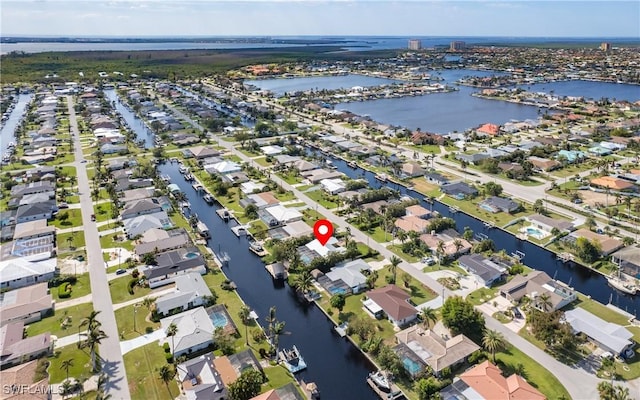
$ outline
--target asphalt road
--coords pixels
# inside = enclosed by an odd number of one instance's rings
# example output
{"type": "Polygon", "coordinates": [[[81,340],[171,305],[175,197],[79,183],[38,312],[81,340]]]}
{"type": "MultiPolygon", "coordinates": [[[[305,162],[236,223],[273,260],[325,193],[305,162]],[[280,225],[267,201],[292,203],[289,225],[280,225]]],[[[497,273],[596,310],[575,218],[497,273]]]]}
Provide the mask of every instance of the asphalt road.
{"type": "Polygon", "coordinates": [[[105,269],[100,241],[96,222],[91,222],[91,216],[94,212],[91,196],[91,189],[85,163],[80,162],[84,159],[74,107],[73,97],[69,96],[67,98],[70,125],[75,143],[75,160],[73,164],[77,170],[77,180],[80,197],[81,210],[86,246],[87,257],[94,310],[99,311],[98,320],[102,323],[102,328],[108,337],[99,345],[99,353],[102,359],[102,371],[108,375],[106,390],[113,400],[127,400],[131,398],[120,345],[118,332],[105,269]]]}

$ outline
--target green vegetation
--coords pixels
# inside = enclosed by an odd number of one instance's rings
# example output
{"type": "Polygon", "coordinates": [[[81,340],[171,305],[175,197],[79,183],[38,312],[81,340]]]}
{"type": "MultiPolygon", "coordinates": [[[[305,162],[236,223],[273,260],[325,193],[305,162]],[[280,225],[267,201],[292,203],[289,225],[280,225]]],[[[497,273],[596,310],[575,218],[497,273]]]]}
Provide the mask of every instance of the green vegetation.
{"type": "Polygon", "coordinates": [[[56,241],[60,253],[66,252],[63,250],[65,249],[68,251],[74,251],[85,246],[85,241],[84,232],[79,229],[73,232],[63,233],[57,234],[56,241]]]}
{"type": "Polygon", "coordinates": [[[78,379],[82,377],[88,378],[91,374],[90,372],[91,367],[90,354],[87,349],[79,349],[76,344],[65,346],[55,350],[53,355],[47,359],[50,363],[48,370],[50,376],[49,379],[50,383],[59,383],[66,379],[66,371],[61,367],[63,362],[66,360],[72,359],[73,361],[72,365],[69,369],[69,376],[78,379]]]}
{"type": "Polygon", "coordinates": [[[52,225],[60,229],[64,229],[76,227],[79,227],[83,225],[82,220],[81,209],[66,209],[58,212],[58,214],[53,219],[49,221],[49,225],[52,225]]]}
{"type": "Polygon", "coordinates": [[[102,249],[109,248],[117,248],[119,247],[124,248],[132,252],[134,248],[132,241],[126,239],[125,233],[119,232],[118,233],[114,233],[103,236],[100,237],[100,241],[102,249]]]}
{"type": "Polygon", "coordinates": [[[172,399],[179,391],[176,380],[170,380],[168,390],[163,381],[158,377],[160,368],[167,365],[162,347],[154,342],[131,351],[123,356],[132,399],[146,400],[147,399],[172,399]]]}
{"type": "Polygon", "coordinates": [[[146,329],[149,328],[155,330],[159,328],[161,324],[150,321],[148,317],[150,311],[140,303],[128,306],[115,310],[115,316],[118,327],[118,331],[122,339],[128,340],[137,337],[146,333],[146,329]],[[134,324],[134,317],[135,319],[135,327],[134,324]]]}
{"type": "MultiPolygon", "coordinates": [[[[109,288],[113,305],[144,296],[151,293],[151,289],[147,287],[136,286],[134,289],[134,295],[130,295],[128,291],[128,284],[132,278],[131,274],[125,274],[121,277],[109,281],[109,288]]],[[[139,312],[143,310],[138,310],[139,312]]]]}
{"type": "Polygon", "coordinates": [[[51,293],[54,300],[58,303],[64,302],[65,300],[73,298],[74,299],[90,294],[91,290],[89,278],[89,273],[84,274],[78,275],[75,277],[77,278],[76,282],[71,285],[71,296],[66,299],[60,299],[57,290],[50,290],[51,293]]]}
{"type": "MultiPolygon", "coordinates": [[[[28,336],[32,337],[42,333],[48,332],[58,337],[62,337],[78,333],[78,327],[82,319],[86,317],[93,309],[93,303],[86,303],[54,311],[54,315],[45,318],[39,321],[30,324],[25,327],[26,332],[28,336]]],[[[52,290],[54,293],[56,290],[52,290]]]]}

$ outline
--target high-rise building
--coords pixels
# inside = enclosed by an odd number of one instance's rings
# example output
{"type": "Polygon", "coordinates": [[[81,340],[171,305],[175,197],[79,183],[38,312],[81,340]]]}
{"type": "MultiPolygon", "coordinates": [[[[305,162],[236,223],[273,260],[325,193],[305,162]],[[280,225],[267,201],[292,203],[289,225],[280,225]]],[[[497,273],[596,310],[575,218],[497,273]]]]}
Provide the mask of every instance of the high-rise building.
{"type": "Polygon", "coordinates": [[[463,41],[452,41],[450,44],[450,51],[461,51],[465,49],[466,45],[467,44],[463,41]]]}
{"type": "Polygon", "coordinates": [[[422,47],[421,41],[417,39],[410,39],[408,42],[408,49],[411,50],[420,50],[422,47]]]}
{"type": "Polygon", "coordinates": [[[612,47],[611,43],[607,42],[602,42],[600,46],[600,49],[603,51],[609,51],[613,48],[612,47]]]}

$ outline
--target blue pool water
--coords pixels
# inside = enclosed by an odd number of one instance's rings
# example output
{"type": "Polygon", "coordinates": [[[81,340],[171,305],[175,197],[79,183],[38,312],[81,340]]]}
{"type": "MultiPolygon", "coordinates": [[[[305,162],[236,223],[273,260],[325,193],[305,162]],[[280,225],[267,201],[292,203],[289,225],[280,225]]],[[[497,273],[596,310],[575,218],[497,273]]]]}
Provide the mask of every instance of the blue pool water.
{"type": "Polygon", "coordinates": [[[189,252],[185,254],[184,257],[188,259],[196,258],[198,255],[197,253],[193,252],[189,252]]]}
{"type": "Polygon", "coordinates": [[[224,328],[228,323],[228,321],[224,313],[220,312],[215,312],[210,315],[210,318],[213,324],[216,328],[224,328]]]}
{"type": "Polygon", "coordinates": [[[421,369],[421,365],[407,357],[403,357],[403,363],[405,367],[406,370],[410,372],[411,375],[414,375],[418,373],[421,369]]]}

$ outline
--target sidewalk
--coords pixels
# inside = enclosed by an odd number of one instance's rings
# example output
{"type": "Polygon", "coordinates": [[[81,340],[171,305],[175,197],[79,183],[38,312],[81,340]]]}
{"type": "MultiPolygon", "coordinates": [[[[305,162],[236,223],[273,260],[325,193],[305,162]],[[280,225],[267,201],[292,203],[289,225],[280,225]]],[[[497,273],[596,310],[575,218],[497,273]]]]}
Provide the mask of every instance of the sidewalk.
{"type": "Polygon", "coordinates": [[[145,334],[136,338],[126,341],[121,341],[120,344],[121,348],[121,352],[123,355],[131,351],[150,343],[156,342],[165,338],[166,336],[165,332],[161,328],[149,334],[145,334]]]}
{"type": "Polygon", "coordinates": [[[83,340],[83,334],[84,334],[88,331],[84,330],[86,331],[81,331],[80,333],[76,333],[66,336],[59,338],[55,340],[54,349],[56,349],[70,345],[79,343],[82,338],[83,340]]]}

